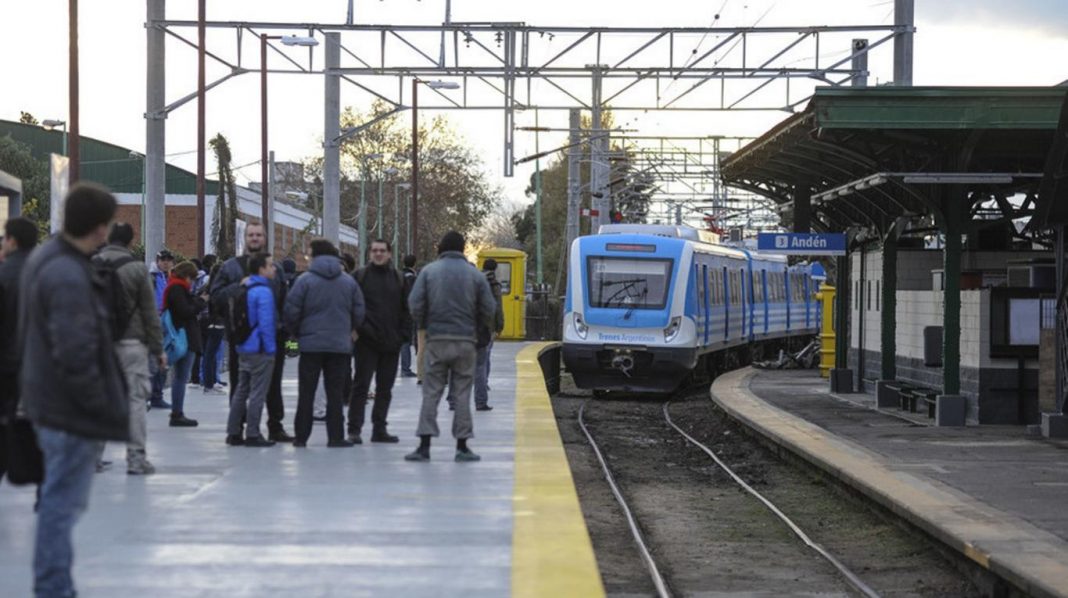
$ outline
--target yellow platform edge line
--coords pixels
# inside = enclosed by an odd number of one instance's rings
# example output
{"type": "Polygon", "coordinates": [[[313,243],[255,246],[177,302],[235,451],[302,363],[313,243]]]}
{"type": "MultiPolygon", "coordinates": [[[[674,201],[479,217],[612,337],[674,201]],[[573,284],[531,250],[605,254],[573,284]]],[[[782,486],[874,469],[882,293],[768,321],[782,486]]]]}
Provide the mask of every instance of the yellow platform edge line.
{"type": "Polygon", "coordinates": [[[516,363],[515,478],[513,500],[513,530],[511,588],[514,597],[578,596],[587,597],[605,596],[598,567],[538,359],[539,353],[553,347],[554,343],[534,343],[518,352],[516,363]]]}

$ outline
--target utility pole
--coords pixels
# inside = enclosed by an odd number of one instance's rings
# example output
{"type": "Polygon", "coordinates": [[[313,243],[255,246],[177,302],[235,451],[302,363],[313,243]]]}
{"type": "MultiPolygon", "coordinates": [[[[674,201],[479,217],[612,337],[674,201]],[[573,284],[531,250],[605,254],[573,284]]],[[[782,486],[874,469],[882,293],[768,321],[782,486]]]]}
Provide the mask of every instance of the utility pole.
{"type": "Polygon", "coordinates": [[[579,214],[581,195],[581,175],[580,162],[581,156],[580,133],[580,109],[570,109],[569,114],[570,129],[569,134],[569,148],[567,158],[568,168],[566,236],[566,246],[564,250],[565,254],[569,253],[572,243],[579,235],[579,214]]]}
{"type": "Polygon", "coordinates": [[[79,95],[79,60],[78,37],[78,0],[69,0],[69,111],[70,129],[68,173],[69,177],[69,183],[72,185],[80,179],[80,138],[79,95]]]}
{"type": "Polygon", "coordinates": [[[590,174],[591,208],[598,212],[598,216],[591,216],[591,233],[595,234],[601,225],[607,221],[608,213],[608,190],[606,185],[608,177],[607,148],[609,147],[608,134],[604,129],[602,121],[602,66],[598,64],[592,73],[591,134],[589,143],[591,148],[590,174]]]}
{"type": "MultiPolygon", "coordinates": [[[[337,140],[340,135],[340,75],[328,73],[325,77],[323,194],[323,210],[321,216],[323,237],[336,245],[339,241],[340,211],[340,148],[337,140]]],[[[340,32],[327,32],[325,36],[325,64],[328,71],[340,67],[340,32]]],[[[364,239],[361,234],[359,242],[362,250],[364,239]]]]}
{"type": "MultiPolygon", "coordinates": [[[[542,186],[540,166],[540,157],[535,162],[536,169],[535,176],[536,208],[536,258],[537,262],[536,279],[540,286],[543,282],[543,264],[542,197],[542,186]]],[[[539,141],[540,137],[538,113],[535,110],[535,153],[540,155],[540,145],[539,141]]]]}
{"type": "Polygon", "coordinates": [[[901,33],[897,33],[894,39],[894,55],[893,66],[895,86],[913,86],[913,32],[911,31],[914,27],[914,0],[895,0],[894,9],[895,26],[902,26],[907,27],[909,31],[901,33]]]}
{"type": "Polygon", "coordinates": [[[165,0],[148,0],[147,5],[146,50],[146,128],[145,183],[145,261],[149,264],[164,245],[165,223],[165,118],[165,40],[166,34],[163,28],[155,23],[165,20],[165,0]]]}
{"type": "Polygon", "coordinates": [[[276,172],[275,153],[272,149],[268,154],[268,178],[270,182],[268,193],[266,198],[270,227],[265,229],[268,245],[268,254],[273,256],[275,247],[275,196],[277,192],[275,183],[277,179],[276,172]]]}
{"type": "MultiPolygon", "coordinates": [[[[197,244],[196,255],[202,257],[205,251],[204,234],[205,223],[206,165],[206,68],[205,64],[206,48],[206,0],[198,0],[198,34],[197,117],[197,167],[195,191],[196,195],[196,215],[197,231],[196,240],[197,244]]],[[[265,230],[269,239],[273,238],[269,231],[265,230]]]]}
{"type": "Polygon", "coordinates": [[[852,50],[854,54],[851,65],[853,70],[861,74],[856,74],[851,82],[851,86],[856,87],[867,87],[867,82],[868,56],[867,52],[860,54],[856,54],[868,48],[868,39],[854,39],[852,42],[852,50]]]}

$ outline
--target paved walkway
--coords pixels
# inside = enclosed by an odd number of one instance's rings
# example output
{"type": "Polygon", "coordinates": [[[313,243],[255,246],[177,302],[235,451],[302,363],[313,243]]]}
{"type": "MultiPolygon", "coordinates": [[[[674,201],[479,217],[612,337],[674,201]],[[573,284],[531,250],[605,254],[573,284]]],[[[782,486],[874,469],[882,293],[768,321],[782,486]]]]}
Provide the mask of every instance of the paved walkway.
{"type": "Polygon", "coordinates": [[[827,382],[814,371],[764,371],[744,369],[720,377],[712,386],[712,398],[728,412],[764,436],[855,488],[1030,594],[1048,596],[1068,596],[1068,444],[1028,435],[1024,427],[981,426],[960,428],[935,428],[902,419],[896,411],[874,410],[874,400],[864,395],[830,395],[827,382]]]}
{"type": "MultiPolygon", "coordinates": [[[[126,476],[123,446],[109,445],[107,456],[116,467],[95,477],[89,510],[76,529],[75,583],[83,597],[156,596],[506,596],[519,583],[520,593],[540,594],[546,571],[555,570],[563,582],[598,593],[600,581],[566,462],[553,459],[564,454],[555,426],[528,426],[535,433],[516,436],[516,421],[536,420],[549,403],[537,369],[536,348],[519,343],[498,343],[493,353],[491,412],[476,412],[473,448],[484,457],[481,463],[455,464],[453,439],[444,437],[433,447],[431,464],[406,463],[401,458],[417,444],[414,432],[421,399],[415,379],[399,379],[390,414],[390,430],[403,438],[399,445],[367,444],[349,449],[327,449],[324,425],[317,423],[307,449],[279,446],[261,449],[224,446],[227,397],[205,396],[191,388],[187,398],[187,414],[201,421],[197,429],[171,429],[165,412],[149,412],[149,453],[159,472],[151,477],[126,476]],[[539,531],[567,538],[558,554],[536,543],[539,531]],[[531,485],[540,467],[555,483],[531,485]],[[571,567],[556,567],[562,557],[571,567]],[[552,499],[553,487],[563,499],[552,499]]],[[[30,596],[34,490],[5,485],[0,486],[0,596],[30,596]]],[[[290,432],[297,393],[295,359],[289,361],[284,387],[290,432]]],[[[442,431],[450,430],[451,415],[442,401],[442,431]]]]}

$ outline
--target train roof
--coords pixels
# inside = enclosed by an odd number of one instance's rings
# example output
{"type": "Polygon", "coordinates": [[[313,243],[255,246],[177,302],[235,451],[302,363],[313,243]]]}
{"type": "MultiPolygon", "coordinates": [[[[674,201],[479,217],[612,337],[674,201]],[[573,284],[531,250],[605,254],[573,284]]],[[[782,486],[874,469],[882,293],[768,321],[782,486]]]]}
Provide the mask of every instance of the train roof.
{"type": "Polygon", "coordinates": [[[708,231],[699,230],[689,226],[681,225],[641,224],[604,224],[598,230],[598,234],[641,234],[681,239],[711,244],[720,244],[720,238],[718,234],[708,231]]]}

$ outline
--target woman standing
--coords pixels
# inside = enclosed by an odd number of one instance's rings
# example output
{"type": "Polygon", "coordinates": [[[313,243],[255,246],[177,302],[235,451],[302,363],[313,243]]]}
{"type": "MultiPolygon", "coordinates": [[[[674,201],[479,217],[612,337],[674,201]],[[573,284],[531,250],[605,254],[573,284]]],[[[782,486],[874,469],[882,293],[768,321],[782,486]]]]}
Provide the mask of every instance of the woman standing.
{"type": "Polygon", "coordinates": [[[202,352],[202,342],[197,317],[206,304],[204,296],[194,296],[191,291],[193,282],[199,273],[196,266],[188,261],[182,261],[172,271],[163,295],[163,311],[169,311],[175,330],[185,330],[188,343],[188,349],[185,355],[172,364],[174,374],[171,389],[171,408],[170,427],[194,427],[198,425],[198,421],[185,417],[183,410],[186,388],[196,354],[202,352]]]}

